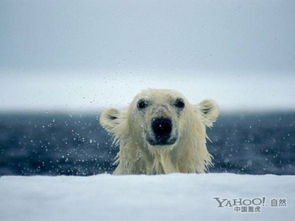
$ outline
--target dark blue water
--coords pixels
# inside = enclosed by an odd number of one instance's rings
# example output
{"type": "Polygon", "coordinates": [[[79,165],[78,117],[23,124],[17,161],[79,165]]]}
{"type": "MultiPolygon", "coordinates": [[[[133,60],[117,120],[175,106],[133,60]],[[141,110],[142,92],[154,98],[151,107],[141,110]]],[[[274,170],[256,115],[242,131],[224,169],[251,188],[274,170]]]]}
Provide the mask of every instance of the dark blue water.
{"type": "MultiPolygon", "coordinates": [[[[112,145],[111,137],[100,127],[96,115],[30,114],[21,114],[1,113],[0,118],[0,175],[35,175],[39,174],[54,175],[91,175],[105,172],[110,173],[115,169],[112,163],[118,147],[112,145]]],[[[295,112],[290,113],[236,114],[221,115],[213,128],[208,130],[208,134],[212,141],[207,144],[209,151],[214,157],[214,165],[209,172],[226,172],[254,174],[295,174],[295,112]]]]}

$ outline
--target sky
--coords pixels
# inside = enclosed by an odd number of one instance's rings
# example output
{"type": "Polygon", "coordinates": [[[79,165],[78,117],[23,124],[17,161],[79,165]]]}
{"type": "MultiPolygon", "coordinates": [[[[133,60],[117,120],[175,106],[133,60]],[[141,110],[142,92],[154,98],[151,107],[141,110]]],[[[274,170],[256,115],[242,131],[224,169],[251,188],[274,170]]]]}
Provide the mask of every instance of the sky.
{"type": "Polygon", "coordinates": [[[137,93],[146,88],[171,88],[182,92],[194,104],[206,98],[214,98],[223,110],[255,110],[294,109],[295,77],[295,1],[263,0],[259,1],[225,0],[212,1],[198,0],[179,1],[173,0],[151,1],[135,0],[118,1],[113,0],[105,1],[47,0],[43,1],[33,0],[0,0],[0,110],[94,110],[111,106],[118,107],[128,105],[137,93]]]}

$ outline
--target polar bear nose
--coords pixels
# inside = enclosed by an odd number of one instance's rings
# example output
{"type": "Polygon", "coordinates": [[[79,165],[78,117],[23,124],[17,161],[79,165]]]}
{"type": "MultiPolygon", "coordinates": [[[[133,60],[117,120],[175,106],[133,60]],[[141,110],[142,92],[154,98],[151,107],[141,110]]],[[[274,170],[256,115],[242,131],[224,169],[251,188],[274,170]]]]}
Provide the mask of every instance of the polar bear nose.
{"type": "Polygon", "coordinates": [[[171,119],[167,118],[154,118],[152,122],[152,129],[155,135],[155,138],[159,141],[157,142],[165,144],[168,140],[170,137],[170,136],[172,129],[172,123],[171,119]]]}

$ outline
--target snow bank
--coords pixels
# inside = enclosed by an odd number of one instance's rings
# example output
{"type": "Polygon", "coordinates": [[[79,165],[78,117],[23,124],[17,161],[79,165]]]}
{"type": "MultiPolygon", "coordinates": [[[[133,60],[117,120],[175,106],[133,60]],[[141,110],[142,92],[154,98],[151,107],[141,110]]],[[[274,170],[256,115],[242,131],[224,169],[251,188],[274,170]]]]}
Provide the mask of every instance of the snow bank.
{"type": "Polygon", "coordinates": [[[16,176],[5,176],[0,178],[0,221],[17,220],[27,221],[62,220],[86,220],[182,220],[267,220],[292,220],[295,215],[295,176],[257,175],[211,174],[179,174],[148,176],[143,175],[125,176],[115,176],[106,174],[87,177],[73,177],[59,176],[55,177],[41,176],[26,177],[16,176]]]}

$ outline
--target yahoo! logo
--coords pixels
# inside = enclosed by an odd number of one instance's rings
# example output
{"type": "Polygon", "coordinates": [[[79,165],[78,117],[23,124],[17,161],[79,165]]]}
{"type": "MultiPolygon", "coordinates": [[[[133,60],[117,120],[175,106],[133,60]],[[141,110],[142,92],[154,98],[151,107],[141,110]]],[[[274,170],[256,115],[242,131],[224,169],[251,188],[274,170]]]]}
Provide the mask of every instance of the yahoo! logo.
{"type": "Polygon", "coordinates": [[[244,198],[229,199],[217,197],[216,197],[212,199],[215,199],[218,204],[217,208],[218,207],[226,207],[243,206],[265,206],[265,199],[267,198],[263,197],[250,199],[247,198],[243,199],[244,198]]]}

